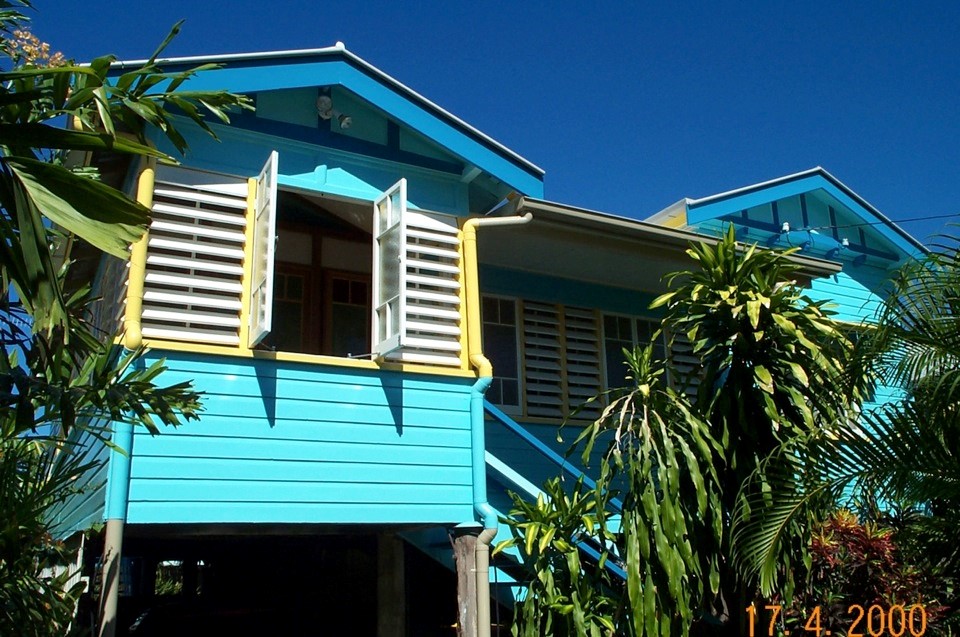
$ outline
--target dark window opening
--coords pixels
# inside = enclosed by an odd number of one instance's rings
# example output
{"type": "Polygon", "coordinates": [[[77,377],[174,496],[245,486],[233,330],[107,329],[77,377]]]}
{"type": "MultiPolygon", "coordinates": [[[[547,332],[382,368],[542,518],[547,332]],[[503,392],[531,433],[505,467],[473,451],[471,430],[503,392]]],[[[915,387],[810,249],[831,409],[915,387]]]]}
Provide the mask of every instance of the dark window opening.
{"type": "Polygon", "coordinates": [[[260,347],[276,351],[337,356],[365,357],[370,353],[372,240],[369,226],[372,216],[371,207],[325,199],[321,201],[311,197],[289,192],[280,192],[278,198],[272,329],[260,347]]]}

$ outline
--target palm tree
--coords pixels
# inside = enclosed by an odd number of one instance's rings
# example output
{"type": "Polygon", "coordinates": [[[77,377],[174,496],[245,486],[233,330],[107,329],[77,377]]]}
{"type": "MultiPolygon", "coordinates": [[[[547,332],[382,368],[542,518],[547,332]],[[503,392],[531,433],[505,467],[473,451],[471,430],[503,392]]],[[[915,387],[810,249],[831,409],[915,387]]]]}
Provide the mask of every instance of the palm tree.
{"type": "Polygon", "coordinates": [[[960,322],[960,240],[946,236],[935,251],[902,268],[892,281],[891,290],[879,314],[876,329],[865,330],[857,344],[857,370],[865,370],[886,385],[902,388],[902,398],[866,412],[857,420],[836,422],[834,427],[814,432],[776,448],[764,465],[779,475],[778,490],[749,500],[739,512],[734,534],[738,563],[745,573],[758,577],[764,594],[775,593],[777,575],[790,564],[781,558],[783,544],[797,540],[796,525],[800,519],[825,519],[827,510],[841,503],[870,500],[922,509],[924,514],[912,518],[904,536],[920,549],[914,556],[925,569],[955,576],[960,570],[960,322]]]}
{"type": "Polygon", "coordinates": [[[199,109],[223,120],[230,107],[250,108],[249,99],[222,91],[174,93],[193,74],[213,67],[209,65],[178,73],[164,73],[155,60],[179,28],[179,24],[144,66],[108,80],[113,57],[102,57],[85,66],[72,65],[23,30],[25,2],[0,1],[0,290],[0,345],[0,495],[0,634],[42,635],[62,634],[71,619],[78,589],[63,590],[65,579],[43,570],[64,563],[70,552],[55,540],[52,518],[56,507],[83,488],[96,466],[96,452],[108,434],[99,423],[125,419],[157,431],[160,425],[175,426],[196,416],[200,398],[187,383],[161,387],[162,361],[147,367],[138,362],[143,351],[125,352],[114,344],[114,335],[100,335],[86,322],[91,301],[89,286],[69,291],[65,284],[70,262],[57,265],[56,246],[71,234],[116,257],[127,258],[129,245],[144,233],[150,211],[97,179],[96,170],[69,168],[67,152],[110,152],[137,158],[174,159],[148,145],[145,136],[151,126],[161,131],[182,152],[185,140],[172,124],[170,106],[211,133],[199,109]],[[65,115],[75,124],[70,130],[60,127],[65,115]]]}

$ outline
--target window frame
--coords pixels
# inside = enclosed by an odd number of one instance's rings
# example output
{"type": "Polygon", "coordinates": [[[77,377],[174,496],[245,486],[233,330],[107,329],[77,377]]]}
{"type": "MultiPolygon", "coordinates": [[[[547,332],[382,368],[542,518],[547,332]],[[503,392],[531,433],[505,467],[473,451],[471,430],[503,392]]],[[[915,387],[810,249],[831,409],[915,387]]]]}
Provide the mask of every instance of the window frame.
{"type": "MultiPolygon", "coordinates": [[[[607,355],[606,343],[608,339],[605,317],[624,318],[630,320],[631,341],[633,349],[642,344],[647,344],[647,342],[641,343],[639,325],[641,321],[653,326],[653,332],[660,328],[660,319],[643,315],[635,315],[623,313],[601,311],[601,338],[603,342],[603,354],[604,358],[602,367],[604,374],[603,382],[605,390],[613,389],[607,376],[609,361],[607,355]]],[[[666,357],[668,347],[666,335],[662,330],[659,336],[661,349],[666,357]]]]}
{"type": "MultiPolygon", "coordinates": [[[[522,340],[521,322],[522,318],[521,306],[522,300],[517,297],[505,295],[481,293],[481,339],[483,336],[487,322],[482,310],[487,299],[493,299],[512,302],[514,318],[513,323],[514,344],[516,349],[516,361],[515,376],[507,378],[515,379],[517,383],[518,401],[516,405],[499,404],[495,403],[503,412],[513,416],[524,416],[526,412],[526,399],[523,374],[524,351],[522,340]]],[[[482,351],[489,352],[485,338],[482,342],[482,351]]],[[[493,364],[494,379],[498,378],[498,366],[493,364]]],[[[494,325],[510,327],[501,323],[490,323],[494,325]]]]}

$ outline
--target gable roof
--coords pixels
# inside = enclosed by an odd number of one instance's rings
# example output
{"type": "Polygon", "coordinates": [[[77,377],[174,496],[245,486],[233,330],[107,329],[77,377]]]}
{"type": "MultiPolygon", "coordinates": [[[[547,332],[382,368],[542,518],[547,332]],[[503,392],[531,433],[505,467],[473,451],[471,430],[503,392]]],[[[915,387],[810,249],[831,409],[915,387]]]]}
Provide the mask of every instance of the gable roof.
{"type": "MultiPolygon", "coordinates": [[[[904,255],[914,255],[926,251],[925,246],[825,169],[819,166],[814,168],[744,187],[696,199],[686,198],[649,217],[648,221],[665,225],[693,227],[710,220],[720,219],[734,215],[753,207],[772,203],[785,198],[822,191],[863,222],[855,225],[861,228],[872,228],[904,255]]],[[[819,226],[815,230],[830,226],[819,226]]]]}
{"type": "MultiPolygon", "coordinates": [[[[339,41],[335,46],[313,49],[197,56],[159,59],[158,63],[166,70],[211,63],[226,65],[214,73],[203,73],[188,80],[183,86],[192,90],[210,90],[223,89],[241,93],[319,86],[341,85],[462,159],[506,183],[521,193],[542,197],[544,170],[346,49],[339,41]]],[[[113,67],[118,74],[127,68],[143,65],[147,60],[118,61],[113,67]]]]}

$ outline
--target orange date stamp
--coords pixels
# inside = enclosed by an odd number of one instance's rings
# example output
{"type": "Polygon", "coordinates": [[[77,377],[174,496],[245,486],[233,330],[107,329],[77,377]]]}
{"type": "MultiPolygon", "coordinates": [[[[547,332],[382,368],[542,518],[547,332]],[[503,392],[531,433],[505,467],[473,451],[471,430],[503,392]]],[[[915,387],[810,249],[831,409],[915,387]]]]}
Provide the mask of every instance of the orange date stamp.
{"type": "MultiPolygon", "coordinates": [[[[821,607],[816,605],[800,621],[806,620],[802,629],[810,633],[810,637],[904,637],[908,634],[912,637],[922,637],[927,629],[927,614],[923,604],[917,603],[907,606],[898,604],[887,606],[876,604],[867,607],[857,604],[850,605],[847,610],[848,629],[844,632],[831,630],[822,626],[821,607]]],[[[782,605],[771,604],[763,606],[762,612],[752,603],[746,610],[749,629],[748,637],[762,637],[764,633],[758,631],[757,626],[759,621],[761,631],[764,623],[768,620],[766,637],[774,637],[778,622],[782,620],[782,605]]]]}

